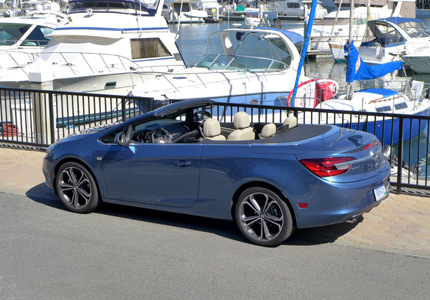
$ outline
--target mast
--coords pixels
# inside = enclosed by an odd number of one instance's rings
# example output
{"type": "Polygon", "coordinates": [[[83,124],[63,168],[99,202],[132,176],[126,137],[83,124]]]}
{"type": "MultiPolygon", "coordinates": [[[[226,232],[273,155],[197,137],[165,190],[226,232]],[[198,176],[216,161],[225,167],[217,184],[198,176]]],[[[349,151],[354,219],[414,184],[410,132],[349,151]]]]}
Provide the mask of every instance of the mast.
{"type": "MultiPolygon", "coordinates": [[[[354,10],[354,0],[350,0],[350,11],[349,30],[349,39],[347,43],[348,52],[348,56],[349,56],[351,48],[351,46],[350,45],[353,39],[352,34],[352,29],[354,10]]],[[[351,100],[353,95],[353,82],[348,82],[346,92],[346,98],[347,100],[351,100]]],[[[355,66],[349,66],[352,67],[355,69],[355,66]]]]}
{"type": "Polygon", "coordinates": [[[313,22],[314,22],[314,18],[317,6],[317,0],[312,0],[311,10],[310,11],[308,23],[306,29],[304,40],[304,43],[299,64],[297,71],[296,79],[290,106],[294,106],[294,102],[296,95],[301,72],[307,52],[308,47],[312,30],[313,22]]]}

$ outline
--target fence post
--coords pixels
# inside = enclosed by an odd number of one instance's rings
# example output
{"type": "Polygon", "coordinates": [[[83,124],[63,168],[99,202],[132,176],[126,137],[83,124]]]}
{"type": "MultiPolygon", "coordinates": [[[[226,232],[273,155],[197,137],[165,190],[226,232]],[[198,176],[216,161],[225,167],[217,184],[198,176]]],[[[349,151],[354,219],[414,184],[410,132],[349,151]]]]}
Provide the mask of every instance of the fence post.
{"type": "Polygon", "coordinates": [[[49,125],[50,133],[50,143],[48,144],[52,144],[55,143],[55,130],[56,128],[55,123],[55,119],[53,98],[53,93],[51,92],[48,93],[49,109],[49,119],[50,127],[49,125]]]}
{"type": "Polygon", "coordinates": [[[397,176],[397,180],[396,193],[399,194],[401,193],[401,186],[403,162],[403,148],[404,128],[404,120],[403,118],[399,118],[399,126],[398,147],[398,159],[397,176]]]}
{"type": "MultiPolygon", "coordinates": [[[[53,73],[51,65],[39,60],[33,65],[29,72],[29,79],[32,89],[42,90],[39,92],[34,92],[32,99],[33,116],[34,126],[34,136],[37,144],[43,144],[48,145],[49,143],[48,139],[52,136],[52,132],[54,129],[53,117],[53,106],[51,111],[50,105],[53,104],[50,100],[45,91],[49,90],[53,90],[53,73]]],[[[53,142],[52,138],[50,142],[53,142]]]]}
{"type": "Polygon", "coordinates": [[[123,97],[121,99],[121,104],[122,120],[123,122],[126,121],[126,103],[127,99],[123,97]]]}

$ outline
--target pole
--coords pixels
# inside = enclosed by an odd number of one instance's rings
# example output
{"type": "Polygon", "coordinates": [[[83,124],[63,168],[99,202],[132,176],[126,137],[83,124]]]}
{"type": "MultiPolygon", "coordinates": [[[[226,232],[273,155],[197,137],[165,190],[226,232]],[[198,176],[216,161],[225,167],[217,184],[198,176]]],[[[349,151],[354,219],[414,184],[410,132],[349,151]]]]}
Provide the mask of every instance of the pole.
{"type": "MultiPolygon", "coordinates": [[[[352,36],[352,29],[354,10],[354,0],[351,0],[350,5],[350,11],[349,30],[349,39],[347,44],[348,50],[348,56],[349,56],[351,48],[350,45],[352,41],[353,37],[352,36]]],[[[346,98],[347,100],[351,100],[353,95],[353,83],[348,81],[346,93],[347,97],[346,98]]]]}
{"type": "Polygon", "coordinates": [[[301,54],[300,62],[298,67],[297,72],[295,84],[292,97],[291,100],[291,106],[294,106],[294,102],[296,95],[300,77],[303,66],[307,51],[310,39],[315,14],[317,5],[317,0],[312,0],[311,10],[309,15],[309,19],[307,24],[306,31],[304,39],[304,43],[303,48],[301,54]]]}

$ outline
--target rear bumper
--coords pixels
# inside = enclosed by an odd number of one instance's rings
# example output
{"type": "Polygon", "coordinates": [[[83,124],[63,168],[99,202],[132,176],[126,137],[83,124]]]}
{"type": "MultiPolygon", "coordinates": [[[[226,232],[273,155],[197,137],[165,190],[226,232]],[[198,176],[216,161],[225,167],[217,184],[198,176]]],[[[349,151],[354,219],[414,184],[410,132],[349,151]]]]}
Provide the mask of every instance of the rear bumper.
{"type": "Polygon", "coordinates": [[[391,187],[388,176],[382,180],[366,185],[365,184],[361,187],[344,185],[342,188],[338,189],[332,193],[322,192],[317,198],[310,201],[308,207],[304,209],[297,208],[298,206],[294,207],[297,228],[310,228],[342,223],[368,212],[378,205],[388,197],[391,187]],[[386,196],[378,201],[376,201],[374,190],[383,184],[385,185],[386,196]]]}

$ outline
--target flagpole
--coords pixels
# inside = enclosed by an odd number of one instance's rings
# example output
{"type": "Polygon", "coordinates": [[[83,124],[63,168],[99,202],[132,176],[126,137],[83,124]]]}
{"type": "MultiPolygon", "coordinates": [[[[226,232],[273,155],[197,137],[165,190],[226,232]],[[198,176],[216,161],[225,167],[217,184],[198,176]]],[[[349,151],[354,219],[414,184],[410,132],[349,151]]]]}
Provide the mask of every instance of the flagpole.
{"type": "MultiPolygon", "coordinates": [[[[354,0],[350,0],[350,11],[349,30],[349,39],[347,43],[348,53],[348,57],[349,55],[351,50],[351,46],[350,46],[353,39],[352,32],[353,19],[354,11],[354,0]]],[[[348,82],[347,87],[346,93],[347,97],[346,96],[347,100],[351,100],[353,95],[353,82],[348,82]]],[[[355,66],[350,66],[353,67],[355,70],[355,66]]]]}

